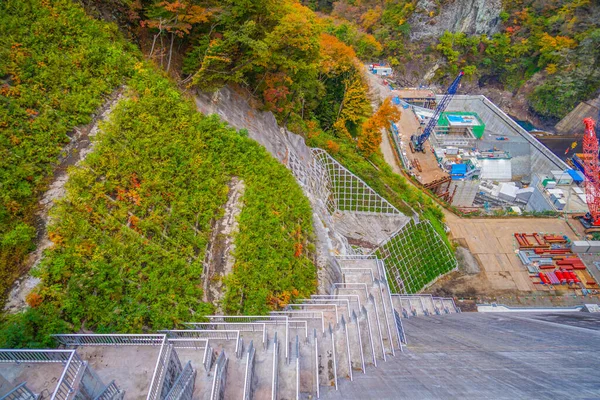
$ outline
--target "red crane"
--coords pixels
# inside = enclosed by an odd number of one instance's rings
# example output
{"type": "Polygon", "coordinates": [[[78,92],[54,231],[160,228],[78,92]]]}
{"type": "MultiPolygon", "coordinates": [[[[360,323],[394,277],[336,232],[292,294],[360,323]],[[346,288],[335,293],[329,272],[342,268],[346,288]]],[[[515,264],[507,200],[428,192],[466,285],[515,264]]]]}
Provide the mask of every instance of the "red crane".
{"type": "Polygon", "coordinates": [[[594,227],[600,226],[600,171],[599,148],[598,139],[595,132],[595,121],[591,118],[587,118],[583,120],[585,131],[583,141],[583,150],[586,155],[584,163],[585,179],[586,198],[590,214],[585,217],[594,227]]]}

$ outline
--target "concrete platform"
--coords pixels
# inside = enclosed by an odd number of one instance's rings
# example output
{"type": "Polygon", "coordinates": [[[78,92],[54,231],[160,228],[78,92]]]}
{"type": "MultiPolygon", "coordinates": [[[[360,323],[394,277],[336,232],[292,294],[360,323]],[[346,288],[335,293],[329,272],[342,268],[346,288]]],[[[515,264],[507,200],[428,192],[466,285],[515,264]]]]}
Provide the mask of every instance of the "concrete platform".
{"type": "Polygon", "coordinates": [[[321,397],[327,399],[565,399],[600,399],[600,377],[597,372],[600,361],[600,316],[581,312],[566,314],[534,314],[530,313],[492,314],[472,313],[452,314],[441,317],[421,317],[404,320],[404,325],[409,343],[404,353],[391,358],[367,375],[355,374],[353,383],[342,381],[337,392],[330,390],[321,397]]]}

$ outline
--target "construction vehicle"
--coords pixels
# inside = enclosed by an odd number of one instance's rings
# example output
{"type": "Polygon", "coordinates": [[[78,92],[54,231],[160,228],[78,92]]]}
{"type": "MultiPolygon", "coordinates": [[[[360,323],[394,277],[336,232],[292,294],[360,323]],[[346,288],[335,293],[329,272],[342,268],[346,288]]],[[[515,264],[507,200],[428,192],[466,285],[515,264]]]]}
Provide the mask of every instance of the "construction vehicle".
{"type": "Polygon", "coordinates": [[[452,83],[444,96],[436,108],[433,115],[429,120],[422,134],[416,134],[411,136],[411,150],[425,153],[424,144],[427,140],[435,128],[442,112],[444,111],[455,94],[457,90],[464,73],[462,70],[452,83]]]}
{"type": "Polygon", "coordinates": [[[599,145],[595,130],[595,121],[591,118],[587,118],[583,120],[585,131],[583,139],[583,151],[586,156],[583,161],[585,180],[586,200],[589,211],[586,215],[579,218],[587,233],[600,231],[600,172],[599,145]]]}

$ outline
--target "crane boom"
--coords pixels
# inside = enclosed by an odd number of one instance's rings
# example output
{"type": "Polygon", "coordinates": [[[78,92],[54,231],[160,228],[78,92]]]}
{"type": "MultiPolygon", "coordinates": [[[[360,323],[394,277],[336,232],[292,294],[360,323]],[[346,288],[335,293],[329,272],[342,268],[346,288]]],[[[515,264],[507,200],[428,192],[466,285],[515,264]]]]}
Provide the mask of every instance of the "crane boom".
{"type": "Polygon", "coordinates": [[[600,226],[600,162],[598,156],[599,147],[598,140],[595,131],[595,121],[591,118],[584,119],[585,131],[583,141],[583,150],[587,157],[585,159],[584,166],[586,197],[589,210],[589,216],[593,226],[600,226]]]}
{"type": "Polygon", "coordinates": [[[440,116],[447,106],[455,94],[457,90],[464,73],[462,70],[449,87],[446,93],[436,108],[432,117],[428,122],[422,134],[418,135],[414,135],[411,137],[415,151],[420,151],[424,152],[423,146],[436,126],[440,116]]]}

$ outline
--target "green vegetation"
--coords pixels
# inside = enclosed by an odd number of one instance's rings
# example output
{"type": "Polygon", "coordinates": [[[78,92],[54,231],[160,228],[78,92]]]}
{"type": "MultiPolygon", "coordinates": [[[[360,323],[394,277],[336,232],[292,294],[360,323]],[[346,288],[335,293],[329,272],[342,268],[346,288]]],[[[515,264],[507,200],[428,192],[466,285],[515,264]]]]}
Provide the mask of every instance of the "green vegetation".
{"type": "Polygon", "coordinates": [[[69,142],[69,134],[74,126],[89,123],[93,112],[102,104],[103,98],[121,84],[131,68],[136,51],[134,47],[121,40],[114,25],[100,23],[89,18],[69,0],[49,2],[7,0],[0,3],[0,201],[0,305],[15,279],[23,272],[25,255],[32,249],[36,232],[34,216],[40,193],[44,190],[62,147],[69,142]]]}
{"type": "MultiPolygon", "coordinates": [[[[197,319],[212,311],[212,305],[202,302],[201,276],[206,245],[210,234],[211,221],[220,216],[227,197],[229,180],[237,175],[246,185],[235,250],[236,262],[233,273],[227,277],[224,308],[231,312],[263,313],[296,297],[309,295],[316,289],[316,271],[311,259],[312,213],[308,202],[290,172],[254,141],[226,126],[215,117],[206,117],[196,112],[194,103],[179,92],[174,84],[142,61],[133,65],[138,53],[121,44],[124,75],[129,76],[125,98],[120,101],[98,135],[95,148],[82,165],[71,170],[66,195],[52,211],[53,223],[49,228],[49,236],[53,243],[35,273],[43,282],[27,299],[31,308],[20,314],[5,317],[0,332],[0,347],[48,346],[48,333],[87,328],[99,332],[135,332],[172,327],[185,320],[197,319]]],[[[34,25],[41,19],[49,30],[65,21],[52,15],[83,15],[79,7],[66,1],[48,14],[36,14],[32,21],[34,25]]],[[[84,19],[78,22],[84,27],[90,20],[84,19]]],[[[89,46],[102,46],[103,42],[92,42],[89,46]]],[[[92,22],[102,30],[106,24],[92,22]]]]}
{"type": "Polygon", "coordinates": [[[440,56],[447,62],[435,73],[440,80],[455,75],[460,68],[468,78],[485,83],[500,83],[505,89],[513,91],[525,85],[536,73],[535,86],[529,96],[529,103],[532,109],[542,116],[556,119],[562,117],[580,102],[595,96],[600,86],[600,30],[598,26],[599,4],[590,0],[502,0],[501,31],[490,37],[486,35],[468,36],[460,32],[446,32],[440,37],[426,43],[409,41],[409,35],[412,28],[409,22],[417,13],[421,19],[430,17],[430,23],[434,24],[443,7],[450,6],[442,1],[436,1],[433,10],[418,7],[420,3],[414,0],[364,1],[343,0],[327,1],[306,1],[315,8],[359,24],[366,33],[371,33],[377,41],[383,44],[383,55],[397,70],[402,71],[406,63],[421,62],[429,65],[433,59],[440,56]]]}
{"type": "MultiPolygon", "coordinates": [[[[415,293],[442,274],[449,272],[456,266],[454,257],[451,252],[444,248],[445,244],[441,241],[434,240],[435,232],[429,224],[425,221],[417,223],[411,220],[405,227],[402,232],[394,237],[376,251],[377,256],[385,260],[387,270],[396,269],[407,293],[415,293]]],[[[402,293],[402,288],[397,287],[395,279],[390,279],[391,289],[397,293],[402,293]]]]}

